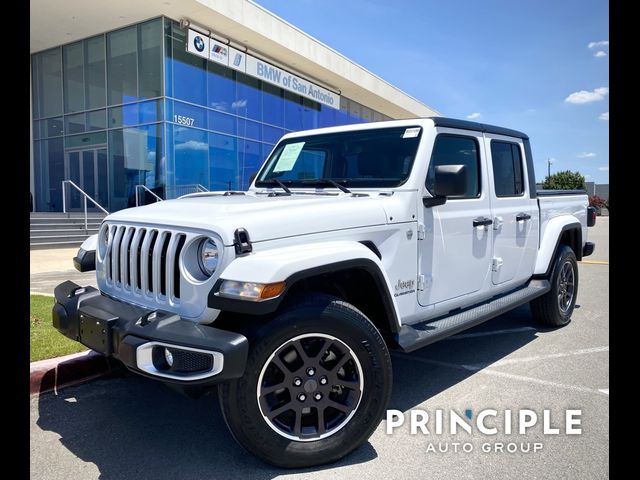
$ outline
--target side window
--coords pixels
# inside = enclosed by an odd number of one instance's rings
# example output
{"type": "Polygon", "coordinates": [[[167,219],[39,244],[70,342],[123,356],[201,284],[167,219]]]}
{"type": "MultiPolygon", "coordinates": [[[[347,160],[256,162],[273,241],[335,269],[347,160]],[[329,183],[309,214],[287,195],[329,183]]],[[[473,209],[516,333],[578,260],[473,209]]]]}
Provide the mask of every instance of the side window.
{"type": "Polygon", "coordinates": [[[491,151],[495,192],[497,197],[521,196],[524,192],[524,183],[521,154],[519,144],[492,140],[491,143],[491,151]]]}
{"type": "Polygon", "coordinates": [[[448,134],[441,134],[436,137],[425,184],[429,192],[433,192],[435,171],[435,166],[448,165],[465,165],[467,174],[467,185],[466,194],[456,198],[477,198],[480,194],[480,159],[478,151],[478,144],[475,138],[448,134]]]}

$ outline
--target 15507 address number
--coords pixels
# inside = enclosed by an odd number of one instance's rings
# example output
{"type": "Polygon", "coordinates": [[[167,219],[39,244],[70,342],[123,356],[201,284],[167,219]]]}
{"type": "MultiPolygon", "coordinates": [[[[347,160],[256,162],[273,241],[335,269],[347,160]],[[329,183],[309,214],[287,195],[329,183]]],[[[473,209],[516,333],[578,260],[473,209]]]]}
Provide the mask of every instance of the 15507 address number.
{"type": "Polygon", "coordinates": [[[181,115],[178,115],[174,114],[173,117],[173,121],[178,124],[188,126],[194,126],[195,122],[194,118],[181,115]]]}

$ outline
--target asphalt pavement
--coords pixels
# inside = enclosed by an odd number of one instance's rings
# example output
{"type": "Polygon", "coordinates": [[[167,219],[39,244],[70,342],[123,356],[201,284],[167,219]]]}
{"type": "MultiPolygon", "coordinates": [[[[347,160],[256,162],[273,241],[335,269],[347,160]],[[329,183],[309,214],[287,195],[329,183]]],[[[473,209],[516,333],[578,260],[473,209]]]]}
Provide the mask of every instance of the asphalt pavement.
{"type": "MultiPolygon", "coordinates": [[[[390,408],[404,411],[408,422],[390,435],[385,432],[385,420],[367,443],[343,460],[330,466],[299,470],[282,470],[263,464],[235,444],[222,419],[215,393],[194,401],[150,380],[124,373],[31,398],[31,479],[188,479],[241,478],[245,479],[300,478],[361,479],[365,478],[410,479],[479,478],[506,479],[558,478],[593,479],[608,478],[609,386],[609,315],[608,218],[599,217],[596,227],[589,229],[590,238],[596,242],[596,252],[579,265],[580,284],[577,305],[571,324],[558,330],[537,327],[526,305],[454,337],[409,354],[393,353],[394,386],[390,408]],[[530,409],[543,416],[543,410],[549,410],[551,426],[560,428],[559,434],[545,436],[539,423],[525,435],[507,434],[486,435],[479,432],[437,435],[430,427],[430,434],[410,434],[408,420],[411,409],[432,412],[439,408],[475,418],[480,411],[491,408],[498,411],[530,409]],[[565,414],[565,409],[580,410],[581,435],[565,435],[565,414]],[[468,453],[462,451],[462,444],[472,444],[473,450],[468,453]],[[513,453],[507,451],[507,444],[515,444],[519,450],[513,453]],[[521,451],[528,444],[530,449],[526,454],[521,451]],[[542,447],[533,453],[534,444],[542,447]]],[[[499,424],[505,415],[499,413],[495,423],[499,424]]]]}

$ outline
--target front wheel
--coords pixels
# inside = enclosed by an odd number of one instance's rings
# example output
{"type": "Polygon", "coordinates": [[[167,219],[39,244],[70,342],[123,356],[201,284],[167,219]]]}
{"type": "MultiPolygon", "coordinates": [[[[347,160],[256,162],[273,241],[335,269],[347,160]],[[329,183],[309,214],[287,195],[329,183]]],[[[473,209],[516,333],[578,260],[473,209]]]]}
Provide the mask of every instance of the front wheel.
{"type": "Polygon", "coordinates": [[[542,324],[555,327],[563,326],[569,323],[575,306],[578,290],[578,268],[575,254],[569,246],[562,245],[557,253],[550,280],[552,289],[544,295],[529,302],[535,320],[542,324]]]}
{"type": "Polygon", "coordinates": [[[222,384],[219,389],[219,400],[226,423],[237,442],[253,454],[270,464],[282,467],[306,467],[333,462],[348,454],[367,440],[381,421],[390,397],[392,376],[390,356],[384,341],[375,326],[355,307],[334,297],[315,295],[309,301],[293,306],[265,325],[254,335],[244,377],[222,384]]]}

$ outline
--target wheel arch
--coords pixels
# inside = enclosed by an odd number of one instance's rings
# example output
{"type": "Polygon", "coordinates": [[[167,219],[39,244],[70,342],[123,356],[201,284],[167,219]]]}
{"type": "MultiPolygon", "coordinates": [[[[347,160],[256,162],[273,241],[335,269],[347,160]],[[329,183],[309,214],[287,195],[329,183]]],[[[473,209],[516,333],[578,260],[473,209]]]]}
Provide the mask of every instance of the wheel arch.
{"type": "Polygon", "coordinates": [[[554,260],[560,245],[568,245],[574,252],[578,261],[582,259],[582,226],[579,220],[573,216],[564,216],[551,219],[545,229],[543,239],[542,237],[534,272],[534,276],[541,278],[546,278],[550,275],[554,260]]]}
{"type": "Polygon", "coordinates": [[[236,314],[267,316],[275,313],[310,292],[327,293],[348,302],[361,311],[372,321],[387,341],[392,341],[395,333],[399,331],[400,323],[396,305],[390,292],[389,283],[380,260],[370,247],[359,242],[328,242],[321,244],[299,246],[255,253],[249,256],[236,259],[225,270],[209,294],[208,301],[209,307],[236,314]],[[224,279],[270,283],[284,280],[286,286],[284,292],[275,299],[259,302],[254,302],[220,297],[215,294],[224,279]]]}

